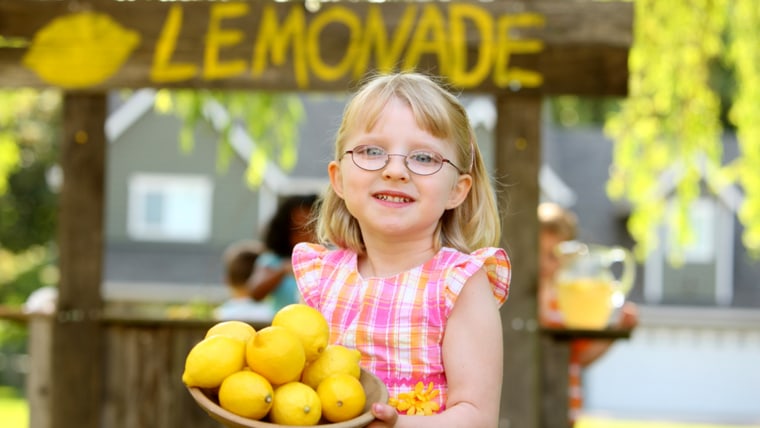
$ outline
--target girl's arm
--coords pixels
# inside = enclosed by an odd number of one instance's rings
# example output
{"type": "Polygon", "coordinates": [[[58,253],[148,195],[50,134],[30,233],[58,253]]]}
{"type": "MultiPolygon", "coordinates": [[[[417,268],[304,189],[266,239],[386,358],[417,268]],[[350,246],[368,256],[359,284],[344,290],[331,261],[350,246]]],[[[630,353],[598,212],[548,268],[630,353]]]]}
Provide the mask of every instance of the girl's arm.
{"type": "Polygon", "coordinates": [[[443,345],[443,355],[448,385],[448,398],[445,412],[431,416],[395,416],[396,410],[387,405],[373,406],[373,411],[378,419],[368,427],[375,428],[385,427],[444,428],[452,427],[475,428],[493,428],[498,427],[503,367],[502,328],[499,310],[485,272],[481,270],[470,278],[457,300],[448,320],[443,345]]]}
{"type": "Polygon", "coordinates": [[[249,282],[250,296],[255,300],[260,301],[267,297],[280,283],[285,276],[292,273],[292,267],[289,260],[283,262],[280,266],[276,267],[257,265],[249,282]]]}

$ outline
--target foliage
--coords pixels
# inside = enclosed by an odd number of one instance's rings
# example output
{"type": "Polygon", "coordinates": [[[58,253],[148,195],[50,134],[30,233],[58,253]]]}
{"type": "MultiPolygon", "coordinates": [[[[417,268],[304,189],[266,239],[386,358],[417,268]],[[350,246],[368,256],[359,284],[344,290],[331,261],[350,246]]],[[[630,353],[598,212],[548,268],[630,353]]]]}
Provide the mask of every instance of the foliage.
{"type": "Polygon", "coordinates": [[[242,126],[254,142],[247,170],[247,181],[253,188],[261,185],[268,163],[272,160],[287,172],[296,165],[297,157],[298,127],[304,113],[301,101],[296,95],[280,93],[263,92],[189,90],[160,90],[156,98],[155,108],[160,113],[176,115],[182,123],[179,137],[180,147],[184,150],[191,150],[194,145],[194,133],[196,125],[202,120],[208,120],[219,135],[217,166],[220,171],[226,168],[233,153],[231,139],[236,125],[242,126]]]}
{"type": "Polygon", "coordinates": [[[742,185],[745,195],[745,199],[738,216],[746,228],[743,237],[745,246],[760,253],[760,174],[757,169],[760,164],[760,106],[760,52],[757,48],[757,42],[760,38],[760,6],[756,0],[735,0],[731,3],[730,14],[730,26],[731,30],[729,38],[728,61],[735,69],[737,88],[735,100],[729,113],[729,119],[737,126],[741,155],[730,169],[733,178],[742,185]]]}
{"type": "Polygon", "coordinates": [[[21,252],[33,246],[46,244],[52,239],[56,225],[56,197],[48,185],[46,175],[57,160],[59,143],[60,117],[60,93],[53,90],[37,91],[29,89],[16,90],[0,90],[0,247],[15,252],[21,252]]]}
{"type": "Polygon", "coordinates": [[[654,0],[636,0],[635,5],[635,28],[634,41],[629,57],[630,76],[629,92],[620,109],[607,120],[605,130],[615,141],[611,174],[607,184],[608,193],[612,199],[627,199],[634,208],[627,227],[637,243],[636,253],[640,258],[658,245],[658,228],[664,224],[670,225],[671,242],[690,243],[693,233],[688,224],[691,203],[700,196],[702,179],[715,192],[734,182],[741,184],[745,195],[740,217],[745,226],[744,244],[751,251],[760,251],[760,178],[757,172],[759,152],[752,149],[760,139],[760,111],[756,103],[760,81],[758,54],[755,48],[760,20],[757,1],[751,0],[676,0],[665,2],[654,0]],[[721,113],[721,98],[714,88],[716,64],[727,59],[733,62],[739,91],[728,118],[736,125],[742,151],[740,159],[733,165],[723,165],[721,113]],[[665,173],[675,173],[675,205],[669,208],[662,192],[661,181],[665,173]],[[726,50],[726,39],[730,40],[730,50],[726,50]]]}

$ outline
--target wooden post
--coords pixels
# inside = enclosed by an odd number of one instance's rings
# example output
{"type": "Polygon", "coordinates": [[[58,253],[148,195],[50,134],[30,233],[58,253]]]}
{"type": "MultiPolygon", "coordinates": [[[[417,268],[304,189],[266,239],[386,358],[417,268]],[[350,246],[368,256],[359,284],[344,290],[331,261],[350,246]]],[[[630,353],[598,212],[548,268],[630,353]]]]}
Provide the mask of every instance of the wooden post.
{"type": "Polygon", "coordinates": [[[60,280],[57,311],[53,319],[51,353],[51,420],[53,428],[98,428],[100,423],[103,371],[103,340],[100,319],[102,304],[100,289],[103,259],[105,140],[106,94],[67,93],[63,99],[64,133],[60,158],[64,179],[60,198],[58,239],[60,280]]]}
{"type": "Polygon", "coordinates": [[[503,239],[502,246],[508,251],[512,264],[512,279],[509,297],[502,310],[504,345],[504,380],[502,398],[500,428],[539,428],[541,387],[539,374],[540,361],[539,334],[537,320],[538,225],[536,212],[539,196],[538,173],[540,162],[540,134],[541,96],[503,95],[496,99],[498,119],[495,138],[496,176],[500,199],[500,210],[502,215],[503,239]]]}
{"type": "Polygon", "coordinates": [[[550,334],[542,334],[541,341],[541,357],[542,393],[541,397],[542,415],[542,427],[553,428],[569,428],[568,410],[569,400],[568,393],[569,383],[570,339],[558,339],[550,334]]]}

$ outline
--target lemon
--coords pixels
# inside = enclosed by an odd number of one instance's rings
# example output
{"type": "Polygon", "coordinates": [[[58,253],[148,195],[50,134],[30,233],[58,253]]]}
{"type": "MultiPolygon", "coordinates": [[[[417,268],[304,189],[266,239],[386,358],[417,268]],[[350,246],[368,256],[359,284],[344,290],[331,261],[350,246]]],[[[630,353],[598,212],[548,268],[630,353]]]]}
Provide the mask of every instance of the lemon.
{"type": "Polygon", "coordinates": [[[275,424],[303,426],[316,425],[319,421],[321,417],[321,402],[315,390],[300,382],[290,382],[276,388],[274,392],[274,398],[269,418],[275,424]]]}
{"type": "Polygon", "coordinates": [[[218,387],[226,377],[242,369],[245,365],[245,344],[238,340],[227,336],[215,335],[204,339],[198,343],[191,349],[186,358],[182,380],[188,387],[214,388],[218,387]]]}
{"type": "Polygon", "coordinates": [[[341,345],[332,344],[327,346],[317,359],[309,364],[304,368],[301,381],[313,388],[316,389],[321,381],[331,375],[341,373],[350,375],[358,379],[360,376],[360,361],[361,355],[358,350],[347,348],[341,345]]]}
{"type": "Polygon", "coordinates": [[[81,88],[101,84],[118,72],[139,44],[141,37],[139,32],[126,28],[107,14],[89,11],[85,11],[58,16],[51,21],[36,33],[29,49],[22,60],[24,65],[32,70],[45,82],[65,88],[81,88]]]}
{"type": "Polygon", "coordinates": [[[293,332],[299,337],[303,344],[307,362],[315,360],[328,344],[329,336],[329,327],[327,322],[323,315],[316,309],[304,304],[297,303],[288,305],[279,310],[274,316],[271,324],[274,326],[279,326],[287,328],[293,332]]]}
{"type": "Polygon", "coordinates": [[[217,323],[207,330],[205,337],[209,337],[213,335],[225,335],[240,340],[244,343],[247,343],[248,341],[256,332],[253,326],[245,322],[234,320],[230,320],[217,323]]]}
{"type": "Polygon", "coordinates": [[[340,422],[348,420],[360,415],[364,408],[366,401],[366,395],[362,385],[359,380],[352,376],[347,374],[336,374],[328,377],[321,382],[316,391],[320,400],[322,408],[322,414],[325,419],[330,422],[340,422]]]}
{"type": "Polygon", "coordinates": [[[218,393],[219,403],[221,407],[237,415],[248,418],[258,420],[266,416],[272,406],[273,396],[273,389],[270,383],[262,376],[250,370],[243,370],[232,374],[225,378],[220,387],[218,393]]]}
{"type": "Polygon", "coordinates": [[[289,330],[283,327],[269,326],[258,331],[246,344],[246,362],[252,370],[262,375],[274,385],[278,385],[293,381],[299,380],[305,364],[305,356],[303,347],[298,337],[289,330]]]}

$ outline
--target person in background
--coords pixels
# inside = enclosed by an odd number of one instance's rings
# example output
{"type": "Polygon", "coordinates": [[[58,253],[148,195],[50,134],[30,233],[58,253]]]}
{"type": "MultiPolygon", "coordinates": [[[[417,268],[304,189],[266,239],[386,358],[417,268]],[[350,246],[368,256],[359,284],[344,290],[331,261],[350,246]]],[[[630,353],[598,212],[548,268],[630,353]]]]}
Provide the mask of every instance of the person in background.
{"type": "Polygon", "coordinates": [[[262,251],[262,245],[256,241],[246,240],[230,244],[224,252],[222,258],[225,271],[225,281],[232,296],[215,309],[215,319],[222,321],[230,320],[253,321],[270,320],[273,316],[273,311],[268,305],[254,301],[249,295],[247,281],[251,276],[257,259],[262,251]]]}
{"type": "Polygon", "coordinates": [[[264,240],[265,250],[257,259],[253,275],[249,281],[249,295],[257,301],[269,301],[275,312],[291,303],[296,303],[300,300],[291,264],[291,256],[293,248],[299,242],[313,242],[313,228],[310,222],[310,214],[317,201],[317,196],[313,194],[289,196],[282,201],[264,231],[264,240]]]}
{"type": "MultiPolygon", "coordinates": [[[[539,272],[538,311],[540,323],[544,326],[557,328],[563,326],[562,316],[558,309],[554,285],[555,276],[561,264],[555,249],[560,242],[576,239],[578,223],[576,214],[554,203],[545,202],[538,205],[539,241],[539,272]]],[[[568,406],[570,423],[573,427],[583,406],[582,387],[582,370],[604,355],[613,343],[612,339],[576,339],[571,342],[569,374],[568,406]]],[[[636,304],[626,301],[621,310],[621,315],[617,322],[617,327],[631,329],[637,325],[638,319],[636,304]]]]}
{"type": "Polygon", "coordinates": [[[298,243],[293,252],[293,265],[304,302],[322,312],[330,327],[330,342],[361,351],[361,367],[379,377],[389,390],[390,402],[373,404],[371,410],[376,419],[368,427],[436,427],[498,427],[504,352],[499,308],[507,299],[511,270],[507,253],[498,246],[501,233],[495,194],[466,112],[457,97],[428,76],[410,72],[372,76],[347,104],[328,168],[331,185],[320,205],[317,229],[318,243],[298,243]]]}

